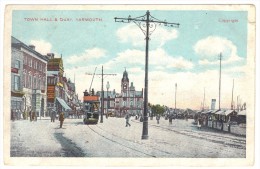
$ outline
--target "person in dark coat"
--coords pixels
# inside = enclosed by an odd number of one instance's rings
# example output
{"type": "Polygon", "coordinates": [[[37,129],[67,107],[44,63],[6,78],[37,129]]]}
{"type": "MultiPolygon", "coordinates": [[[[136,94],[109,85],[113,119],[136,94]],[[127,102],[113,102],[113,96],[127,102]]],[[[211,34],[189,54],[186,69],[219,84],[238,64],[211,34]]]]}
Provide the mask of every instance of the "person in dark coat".
{"type": "Polygon", "coordinates": [[[171,115],[169,115],[169,124],[173,124],[172,123],[173,116],[171,115]]]}
{"type": "Polygon", "coordinates": [[[51,112],[51,122],[55,122],[56,113],[54,109],[52,109],[51,112]]]}
{"type": "Polygon", "coordinates": [[[32,110],[30,110],[29,113],[30,121],[32,121],[32,110]]]}
{"type": "Polygon", "coordinates": [[[127,113],[125,117],[126,121],[126,126],[124,127],[128,127],[129,126],[130,127],[131,126],[129,122],[130,117],[131,116],[127,113]]]}
{"type": "Polygon", "coordinates": [[[159,124],[160,116],[158,113],[156,116],[157,124],[159,124]]]}
{"type": "Polygon", "coordinates": [[[59,116],[60,126],[61,129],[64,121],[64,113],[62,111],[59,116]]]}

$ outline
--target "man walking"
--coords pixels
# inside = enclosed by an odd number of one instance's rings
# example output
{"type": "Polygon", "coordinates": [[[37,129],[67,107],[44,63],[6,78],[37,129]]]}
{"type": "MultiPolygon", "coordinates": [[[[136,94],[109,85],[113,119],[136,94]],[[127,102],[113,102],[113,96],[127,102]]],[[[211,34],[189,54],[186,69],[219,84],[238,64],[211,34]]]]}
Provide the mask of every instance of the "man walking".
{"type": "Polygon", "coordinates": [[[158,113],[156,116],[157,124],[159,124],[160,116],[158,113]]]}
{"type": "Polygon", "coordinates": [[[126,121],[126,126],[124,127],[128,127],[129,126],[130,127],[131,126],[129,122],[130,116],[127,112],[125,117],[126,121]]]}
{"type": "Polygon", "coordinates": [[[56,113],[54,109],[52,109],[51,112],[51,122],[55,122],[56,113]]]}
{"type": "Polygon", "coordinates": [[[64,113],[62,111],[59,116],[60,126],[61,129],[63,124],[64,118],[64,113]]]}

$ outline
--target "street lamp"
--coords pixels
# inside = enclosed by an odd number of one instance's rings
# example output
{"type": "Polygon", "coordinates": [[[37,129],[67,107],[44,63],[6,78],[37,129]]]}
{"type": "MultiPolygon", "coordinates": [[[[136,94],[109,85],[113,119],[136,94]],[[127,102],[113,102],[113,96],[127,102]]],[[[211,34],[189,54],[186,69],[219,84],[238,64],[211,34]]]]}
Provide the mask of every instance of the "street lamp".
{"type": "Polygon", "coordinates": [[[108,80],[106,85],[107,91],[107,108],[106,117],[108,117],[108,110],[109,104],[108,91],[110,87],[109,81],[108,80]]]}

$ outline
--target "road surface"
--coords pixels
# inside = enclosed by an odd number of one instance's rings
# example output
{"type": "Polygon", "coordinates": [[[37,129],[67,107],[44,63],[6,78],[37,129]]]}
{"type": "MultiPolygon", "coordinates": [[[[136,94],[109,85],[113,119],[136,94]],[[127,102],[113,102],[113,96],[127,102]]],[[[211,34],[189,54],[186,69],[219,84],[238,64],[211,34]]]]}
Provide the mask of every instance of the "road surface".
{"type": "Polygon", "coordinates": [[[52,123],[48,117],[33,123],[28,120],[23,120],[11,122],[11,148],[10,152],[12,157],[141,157],[158,158],[162,157],[179,158],[246,158],[246,138],[244,137],[205,128],[199,129],[193,124],[193,120],[173,120],[173,124],[170,125],[167,120],[161,119],[158,125],[155,119],[149,121],[149,140],[141,140],[142,128],[142,123],[132,117],[130,120],[131,127],[125,127],[125,119],[121,118],[109,117],[107,120],[104,116],[104,122],[96,125],[84,125],[81,119],[65,119],[64,124],[62,129],[60,129],[58,120],[52,123]]]}

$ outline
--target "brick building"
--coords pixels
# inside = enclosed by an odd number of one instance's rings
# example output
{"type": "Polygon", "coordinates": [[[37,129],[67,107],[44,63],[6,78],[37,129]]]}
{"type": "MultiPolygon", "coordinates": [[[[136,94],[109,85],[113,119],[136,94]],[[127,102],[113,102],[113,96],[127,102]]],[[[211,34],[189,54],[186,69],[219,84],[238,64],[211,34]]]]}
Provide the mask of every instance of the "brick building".
{"type": "Polygon", "coordinates": [[[18,58],[18,54],[20,59],[15,59],[17,60],[15,66],[19,65],[17,61],[21,61],[20,64],[20,70],[24,70],[19,75],[21,82],[20,84],[16,83],[16,87],[20,85],[20,90],[21,88],[24,94],[22,100],[22,105],[21,107],[22,111],[25,110],[29,110],[31,109],[35,111],[38,117],[40,114],[43,116],[45,115],[46,105],[46,99],[47,101],[46,95],[46,91],[47,87],[46,84],[46,80],[47,76],[46,75],[48,58],[35,50],[35,46],[31,45],[28,46],[19,40],[13,37],[12,38],[12,56],[14,56],[14,58],[18,58]]]}

